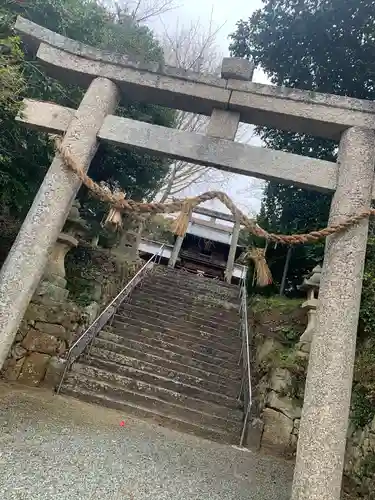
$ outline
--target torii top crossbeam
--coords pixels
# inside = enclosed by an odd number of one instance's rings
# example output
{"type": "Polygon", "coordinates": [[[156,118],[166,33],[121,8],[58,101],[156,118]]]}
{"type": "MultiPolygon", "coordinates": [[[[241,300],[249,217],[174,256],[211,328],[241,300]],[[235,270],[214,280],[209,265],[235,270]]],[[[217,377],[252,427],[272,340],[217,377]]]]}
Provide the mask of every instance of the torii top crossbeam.
{"type": "MultiPolygon", "coordinates": [[[[338,140],[345,129],[356,126],[375,128],[375,105],[369,101],[258,84],[250,82],[253,68],[249,61],[233,58],[224,58],[221,78],[154,63],[140,63],[123,56],[93,48],[53,32],[19,16],[15,26],[27,43],[36,50],[38,58],[50,75],[66,82],[79,84],[87,87],[95,77],[105,77],[115,82],[127,98],[182,110],[211,116],[211,122],[205,135],[153,125],[147,123],[115,116],[107,116],[98,134],[99,139],[124,147],[133,148],[176,159],[218,168],[232,172],[321,191],[334,191],[336,187],[337,171],[335,163],[233,142],[239,121],[259,125],[264,125],[338,140]]],[[[74,113],[72,109],[51,104],[25,100],[22,122],[49,132],[65,132],[74,113]]]]}

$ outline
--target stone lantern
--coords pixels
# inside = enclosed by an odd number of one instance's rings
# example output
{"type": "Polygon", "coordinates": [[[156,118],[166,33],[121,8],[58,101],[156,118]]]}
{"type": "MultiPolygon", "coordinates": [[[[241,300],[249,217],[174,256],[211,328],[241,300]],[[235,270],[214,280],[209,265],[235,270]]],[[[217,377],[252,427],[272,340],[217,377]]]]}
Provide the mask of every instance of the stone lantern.
{"type": "Polygon", "coordinates": [[[308,322],[306,329],[300,339],[299,347],[302,352],[309,353],[313,334],[316,328],[316,312],[318,301],[317,297],[319,289],[322,269],[320,265],[317,265],[312,271],[309,277],[304,279],[303,283],[299,287],[299,289],[307,292],[307,300],[302,304],[302,308],[307,310],[308,322]]]}
{"type": "Polygon", "coordinates": [[[70,250],[78,245],[78,238],[83,235],[86,230],[86,225],[80,216],[79,211],[79,204],[76,200],[71,209],[64,226],[64,231],[60,233],[49,255],[49,259],[44,272],[43,278],[36,292],[36,295],[46,295],[53,300],[60,301],[66,299],[69,293],[66,289],[67,282],[65,276],[65,256],[70,250]]]}

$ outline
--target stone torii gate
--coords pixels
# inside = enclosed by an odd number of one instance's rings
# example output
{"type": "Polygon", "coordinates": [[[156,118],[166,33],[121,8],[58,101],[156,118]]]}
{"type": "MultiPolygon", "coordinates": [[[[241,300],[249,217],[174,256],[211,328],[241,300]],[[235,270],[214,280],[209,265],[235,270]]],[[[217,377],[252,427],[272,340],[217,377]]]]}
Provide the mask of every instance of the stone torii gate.
{"type": "MultiPolygon", "coordinates": [[[[330,216],[331,224],[370,206],[374,190],[375,130],[375,107],[374,102],[251,83],[253,66],[245,60],[227,58],[223,59],[221,79],[154,63],[142,64],[127,57],[101,51],[66,38],[19,17],[16,27],[29,45],[37,50],[37,57],[51,76],[88,88],[77,111],[49,103],[26,101],[22,120],[25,124],[47,132],[64,134],[63,144],[86,171],[100,141],[243,174],[322,191],[334,192],[330,216]],[[339,158],[337,164],[234,142],[239,121],[339,140],[339,158]],[[115,116],[114,112],[123,93],[127,98],[211,116],[206,135],[166,128],[115,116]]],[[[368,221],[364,220],[344,232],[327,238],[317,317],[317,329],[312,343],[300,431],[292,496],[292,500],[339,500],[340,493],[351,390],[357,328],[368,227],[368,221]]],[[[60,157],[56,155],[2,269],[0,277],[0,367],[6,357],[24,313],[42,275],[51,248],[60,232],[80,184],[74,173],[64,167],[60,157]]]]}

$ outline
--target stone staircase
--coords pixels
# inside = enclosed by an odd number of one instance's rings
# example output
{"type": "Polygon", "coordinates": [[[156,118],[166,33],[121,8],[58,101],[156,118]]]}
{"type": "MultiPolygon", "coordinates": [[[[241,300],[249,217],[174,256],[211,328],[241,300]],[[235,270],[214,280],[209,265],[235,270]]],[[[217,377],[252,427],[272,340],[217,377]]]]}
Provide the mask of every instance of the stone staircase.
{"type": "Polygon", "coordinates": [[[90,402],[118,409],[142,418],[150,418],[158,424],[226,443],[238,443],[242,427],[243,411],[241,404],[236,400],[240,386],[241,375],[238,361],[241,345],[239,334],[239,288],[219,282],[162,266],[157,266],[154,270],[133,293],[129,302],[121,306],[114,318],[111,326],[105,327],[95,340],[90,352],[74,363],[63,384],[61,392],[90,402]]]}

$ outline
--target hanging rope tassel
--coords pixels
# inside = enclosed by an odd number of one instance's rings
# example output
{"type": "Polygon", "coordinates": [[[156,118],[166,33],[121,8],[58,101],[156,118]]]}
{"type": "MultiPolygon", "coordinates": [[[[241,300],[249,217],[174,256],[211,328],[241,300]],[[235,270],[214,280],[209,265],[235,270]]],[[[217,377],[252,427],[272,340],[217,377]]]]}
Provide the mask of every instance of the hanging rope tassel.
{"type": "Polygon", "coordinates": [[[254,280],[256,276],[256,282],[259,287],[264,287],[269,285],[273,283],[272,275],[266,260],[265,256],[266,248],[258,248],[254,247],[247,252],[246,257],[250,259],[254,264],[255,269],[254,280]]]}
{"type": "MultiPolygon", "coordinates": [[[[114,232],[120,231],[123,227],[122,213],[119,209],[115,207],[111,207],[106,218],[102,222],[102,227],[105,227],[114,232]]],[[[120,203],[122,201],[125,199],[125,193],[121,192],[115,192],[114,195],[120,203]]]]}
{"type": "Polygon", "coordinates": [[[179,216],[175,220],[172,225],[171,229],[174,234],[178,236],[183,237],[186,233],[190,219],[192,211],[196,204],[194,203],[192,199],[188,198],[184,201],[179,216]]]}

